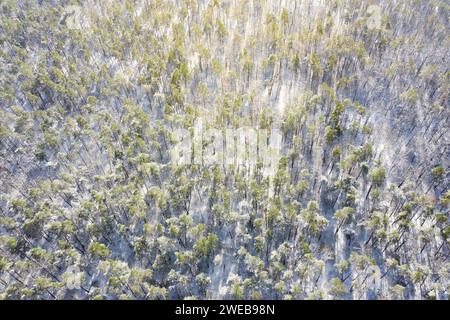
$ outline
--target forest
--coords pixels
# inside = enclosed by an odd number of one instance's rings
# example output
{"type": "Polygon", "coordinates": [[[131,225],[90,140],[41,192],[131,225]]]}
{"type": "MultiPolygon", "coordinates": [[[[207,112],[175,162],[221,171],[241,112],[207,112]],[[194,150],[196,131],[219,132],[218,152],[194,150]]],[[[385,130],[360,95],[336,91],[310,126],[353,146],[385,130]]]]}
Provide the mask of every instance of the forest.
{"type": "Polygon", "coordinates": [[[187,299],[294,300],[448,300],[450,296],[450,218],[449,1],[441,0],[0,0],[0,300],[125,300],[187,299]]]}

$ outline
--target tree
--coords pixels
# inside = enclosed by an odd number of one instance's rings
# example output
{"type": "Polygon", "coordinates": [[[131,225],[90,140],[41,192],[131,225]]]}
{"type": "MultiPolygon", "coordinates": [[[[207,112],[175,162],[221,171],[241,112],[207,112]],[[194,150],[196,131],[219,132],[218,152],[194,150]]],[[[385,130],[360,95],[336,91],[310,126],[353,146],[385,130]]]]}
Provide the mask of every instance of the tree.
{"type": "Polygon", "coordinates": [[[212,254],[212,253],[216,246],[218,241],[218,239],[217,235],[210,233],[206,236],[202,236],[198,239],[194,245],[194,252],[195,254],[198,258],[207,257],[212,254]]]}
{"type": "Polygon", "coordinates": [[[345,207],[335,212],[334,217],[337,221],[338,222],[338,226],[335,233],[336,234],[342,226],[342,225],[346,223],[351,219],[355,212],[355,210],[351,207],[345,207]]]}
{"type": "Polygon", "coordinates": [[[88,250],[91,255],[95,257],[98,257],[103,259],[109,256],[110,255],[110,251],[104,244],[96,242],[94,242],[90,244],[88,250]]]}
{"type": "Polygon", "coordinates": [[[377,167],[370,172],[370,177],[372,181],[372,182],[375,186],[379,186],[385,181],[386,177],[386,172],[384,168],[382,167],[377,167]]]}
{"type": "Polygon", "coordinates": [[[319,234],[320,232],[324,230],[328,223],[327,219],[319,214],[319,210],[317,202],[313,201],[309,201],[307,207],[300,212],[300,217],[305,224],[308,231],[309,231],[315,236],[319,234]]]}
{"type": "Polygon", "coordinates": [[[379,187],[385,182],[386,176],[386,172],[384,168],[384,167],[379,166],[381,167],[377,167],[370,171],[369,175],[372,182],[372,183],[367,193],[366,198],[368,197],[373,187],[379,187]]]}
{"type": "Polygon", "coordinates": [[[348,291],[344,285],[339,278],[334,278],[330,280],[330,294],[334,297],[339,299],[340,298],[346,294],[347,294],[348,291]]]}

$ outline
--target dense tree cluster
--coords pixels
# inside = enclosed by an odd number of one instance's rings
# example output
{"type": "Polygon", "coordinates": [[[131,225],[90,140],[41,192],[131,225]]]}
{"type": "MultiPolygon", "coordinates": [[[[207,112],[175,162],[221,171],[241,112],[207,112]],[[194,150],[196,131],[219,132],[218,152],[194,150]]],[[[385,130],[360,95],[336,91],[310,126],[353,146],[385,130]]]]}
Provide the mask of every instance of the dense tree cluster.
{"type": "Polygon", "coordinates": [[[144,0],[102,1],[2,0],[0,10],[0,299],[445,299],[449,298],[450,277],[449,102],[449,3],[444,0],[391,1],[333,0],[314,1],[234,0],[144,0]],[[176,143],[174,133],[179,127],[190,130],[198,117],[209,127],[218,129],[248,127],[282,131],[282,146],[274,176],[262,175],[262,166],[181,164],[171,161],[171,151],[176,143]]]}

